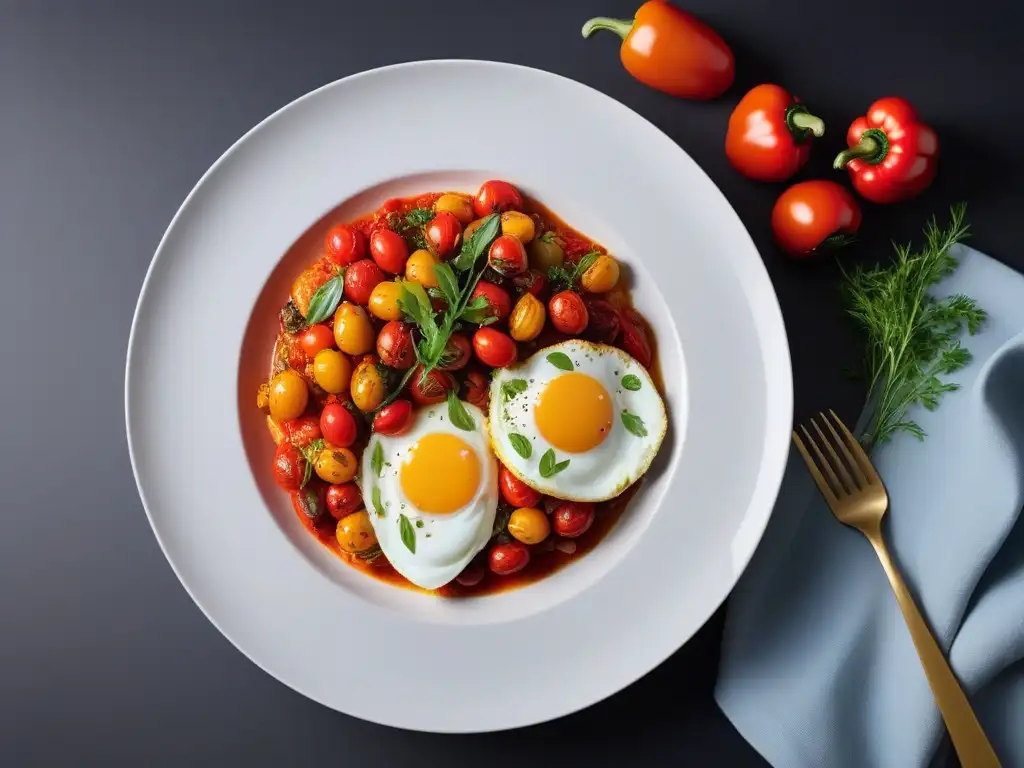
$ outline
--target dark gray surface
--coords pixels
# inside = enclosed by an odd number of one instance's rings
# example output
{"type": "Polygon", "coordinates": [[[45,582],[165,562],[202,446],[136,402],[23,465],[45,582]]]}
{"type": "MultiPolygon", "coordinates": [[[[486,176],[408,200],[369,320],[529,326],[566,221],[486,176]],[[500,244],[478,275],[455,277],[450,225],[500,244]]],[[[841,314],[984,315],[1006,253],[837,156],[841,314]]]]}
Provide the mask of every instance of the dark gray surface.
{"type": "MultiPolygon", "coordinates": [[[[763,764],[718,711],[711,698],[722,612],[665,665],[625,691],[582,713],[544,726],[499,735],[444,737],[385,729],[336,714],[293,693],[248,662],[205,620],[175,579],[149,530],[130,472],[123,426],[123,362],[136,296],[155,246],[180,202],[207,167],[254,123],[308,90],[357,71],[398,61],[442,57],[492,58],[537,66],[589,83],[634,108],[676,139],[726,192],[760,246],[782,303],[792,346],[798,418],[827,405],[851,417],[859,407],[860,388],[842,373],[857,361],[834,297],[834,265],[792,266],[769,244],[768,215],[778,188],[744,181],[727,166],[721,150],[728,113],[744,88],[761,81],[782,81],[814,105],[830,126],[807,174],[824,173],[849,121],[875,97],[898,93],[915,100],[943,139],[945,160],[936,188],[919,201],[885,211],[865,205],[864,240],[845,256],[850,261],[889,255],[888,239],[913,235],[927,215],[962,197],[970,202],[977,247],[1024,268],[1018,241],[1024,161],[1018,142],[1024,111],[1016,97],[1021,69],[1017,32],[999,0],[861,5],[800,1],[694,0],[686,4],[717,27],[738,52],[738,85],[717,104],[684,103],[645,89],[621,70],[613,38],[580,39],[580,22],[594,14],[632,15],[634,0],[523,0],[517,3],[323,2],[61,2],[0,0],[0,322],[3,326],[0,443],[0,764],[276,765],[321,762],[433,765],[521,765],[528,761],[621,765],[627,762],[743,767],[763,764]]],[[[492,686],[531,684],[495,660],[492,686]]],[[[310,653],[336,652],[348,638],[310,638],[310,653]]]]}

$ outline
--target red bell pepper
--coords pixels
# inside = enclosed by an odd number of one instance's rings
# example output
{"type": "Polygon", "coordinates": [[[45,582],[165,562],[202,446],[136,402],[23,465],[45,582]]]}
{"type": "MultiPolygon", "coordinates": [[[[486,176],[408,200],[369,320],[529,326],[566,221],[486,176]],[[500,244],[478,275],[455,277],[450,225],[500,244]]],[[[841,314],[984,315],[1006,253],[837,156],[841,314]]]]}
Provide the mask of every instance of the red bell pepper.
{"type": "Polygon", "coordinates": [[[890,203],[905,200],[917,195],[930,185],[937,173],[938,140],[932,128],[919,121],[916,111],[905,99],[887,96],[873,103],[865,115],[856,119],[849,128],[847,138],[848,148],[837,156],[834,163],[836,169],[848,168],[855,189],[863,197],[875,203],[890,203]]]}

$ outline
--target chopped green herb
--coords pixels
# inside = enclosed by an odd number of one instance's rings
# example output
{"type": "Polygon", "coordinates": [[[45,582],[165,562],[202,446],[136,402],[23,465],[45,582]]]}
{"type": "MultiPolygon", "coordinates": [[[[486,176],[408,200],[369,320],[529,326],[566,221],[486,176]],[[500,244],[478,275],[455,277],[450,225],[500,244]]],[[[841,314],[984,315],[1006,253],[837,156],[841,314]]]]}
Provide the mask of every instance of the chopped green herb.
{"type": "Polygon", "coordinates": [[[379,440],[375,445],[371,459],[371,467],[373,471],[378,478],[382,476],[384,464],[384,456],[382,444],[379,440]]]}
{"type": "Polygon", "coordinates": [[[511,379],[503,382],[500,389],[503,402],[507,402],[513,399],[519,394],[523,393],[528,389],[528,385],[525,379],[517,378],[519,379],[511,379]]]}
{"type": "Polygon", "coordinates": [[[386,513],[385,509],[382,503],[380,490],[378,486],[374,486],[372,490],[372,505],[377,516],[381,518],[385,517],[386,513]]]}
{"type": "Polygon", "coordinates": [[[532,445],[526,437],[518,433],[509,433],[509,440],[514,450],[524,459],[529,459],[532,454],[532,445]]]}
{"type": "Polygon", "coordinates": [[[422,528],[424,527],[424,523],[422,519],[417,519],[415,524],[417,528],[422,528]]]}
{"type": "Polygon", "coordinates": [[[633,391],[637,391],[641,389],[641,380],[636,375],[628,374],[622,378],[621,383],[626,390],[633,391]]]}
{"type": "Polygon", "coordinates": [[[415,554],[416,550],[416,536],[415,531],[408,517],[404,513],[399,515],[400,536],[403,543],[411,553],[415,554]]]}
{"type": "Polygon", "coordinates": [[[621,417],[622,423],[629,432],[638,437],[646,437],[648,434],[645,424],[641,417],[631,413],[627,410],[623,410],[621,417]]]}
{"type": "Polygon", "coordinates": [[[559,352],[555,352],[546,356],[546,359],[557,368],[564,371],[574,371],[574,366],[572,360],[565,353],[559,352]]]}

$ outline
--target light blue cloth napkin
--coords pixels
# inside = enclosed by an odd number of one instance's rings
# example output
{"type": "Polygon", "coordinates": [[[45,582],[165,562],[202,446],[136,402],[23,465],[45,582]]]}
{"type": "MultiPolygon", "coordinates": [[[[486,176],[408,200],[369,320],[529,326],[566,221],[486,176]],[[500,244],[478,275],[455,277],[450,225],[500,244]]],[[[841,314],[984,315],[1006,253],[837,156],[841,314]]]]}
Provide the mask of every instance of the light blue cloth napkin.
{"type": "MultiPolygon", "coordinates": [[[[940,760],[945,730],[900,612],[876,556],[862,535],[839,524],[821,499],[798,454],[793,452],[767,532],[729,602],[716,700],[742,735],[776,768],[912,768],[940,760]]],[[[970,698],[1004,766],[1024,766],[1024,451],[1024,277],[976,250],[961,249],[961,267],[935,294],[966,293],[991,314],[984,331],[965,340],[975,360],[953,378],[963,389],[946,395],[937,411],[912,413],[928,434],[923,443],[906,434],[879,448],[873,457],[891,496],[885,533],[896,561],[970,698]]]]}

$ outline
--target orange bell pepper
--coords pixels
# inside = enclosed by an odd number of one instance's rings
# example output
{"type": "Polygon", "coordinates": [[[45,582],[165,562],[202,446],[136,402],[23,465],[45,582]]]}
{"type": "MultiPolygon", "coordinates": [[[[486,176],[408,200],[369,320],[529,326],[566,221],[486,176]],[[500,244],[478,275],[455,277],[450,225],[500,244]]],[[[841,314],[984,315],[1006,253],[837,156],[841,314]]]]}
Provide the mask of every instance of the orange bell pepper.
{"type": "Polygon", "coordinates": [[[716,98],[726,91],[733,83],[735,67],[734,55],[729,47],[715,31],[691,14],[661,0],[650,0],[640,7],[632,21],[598,17],[586,21],[582,33],[585,38],[600,29],[612,31],[623,38],[620,55],[623,65],[634,78],[651,87],[677,97],[704,100],[716,98]]]}

